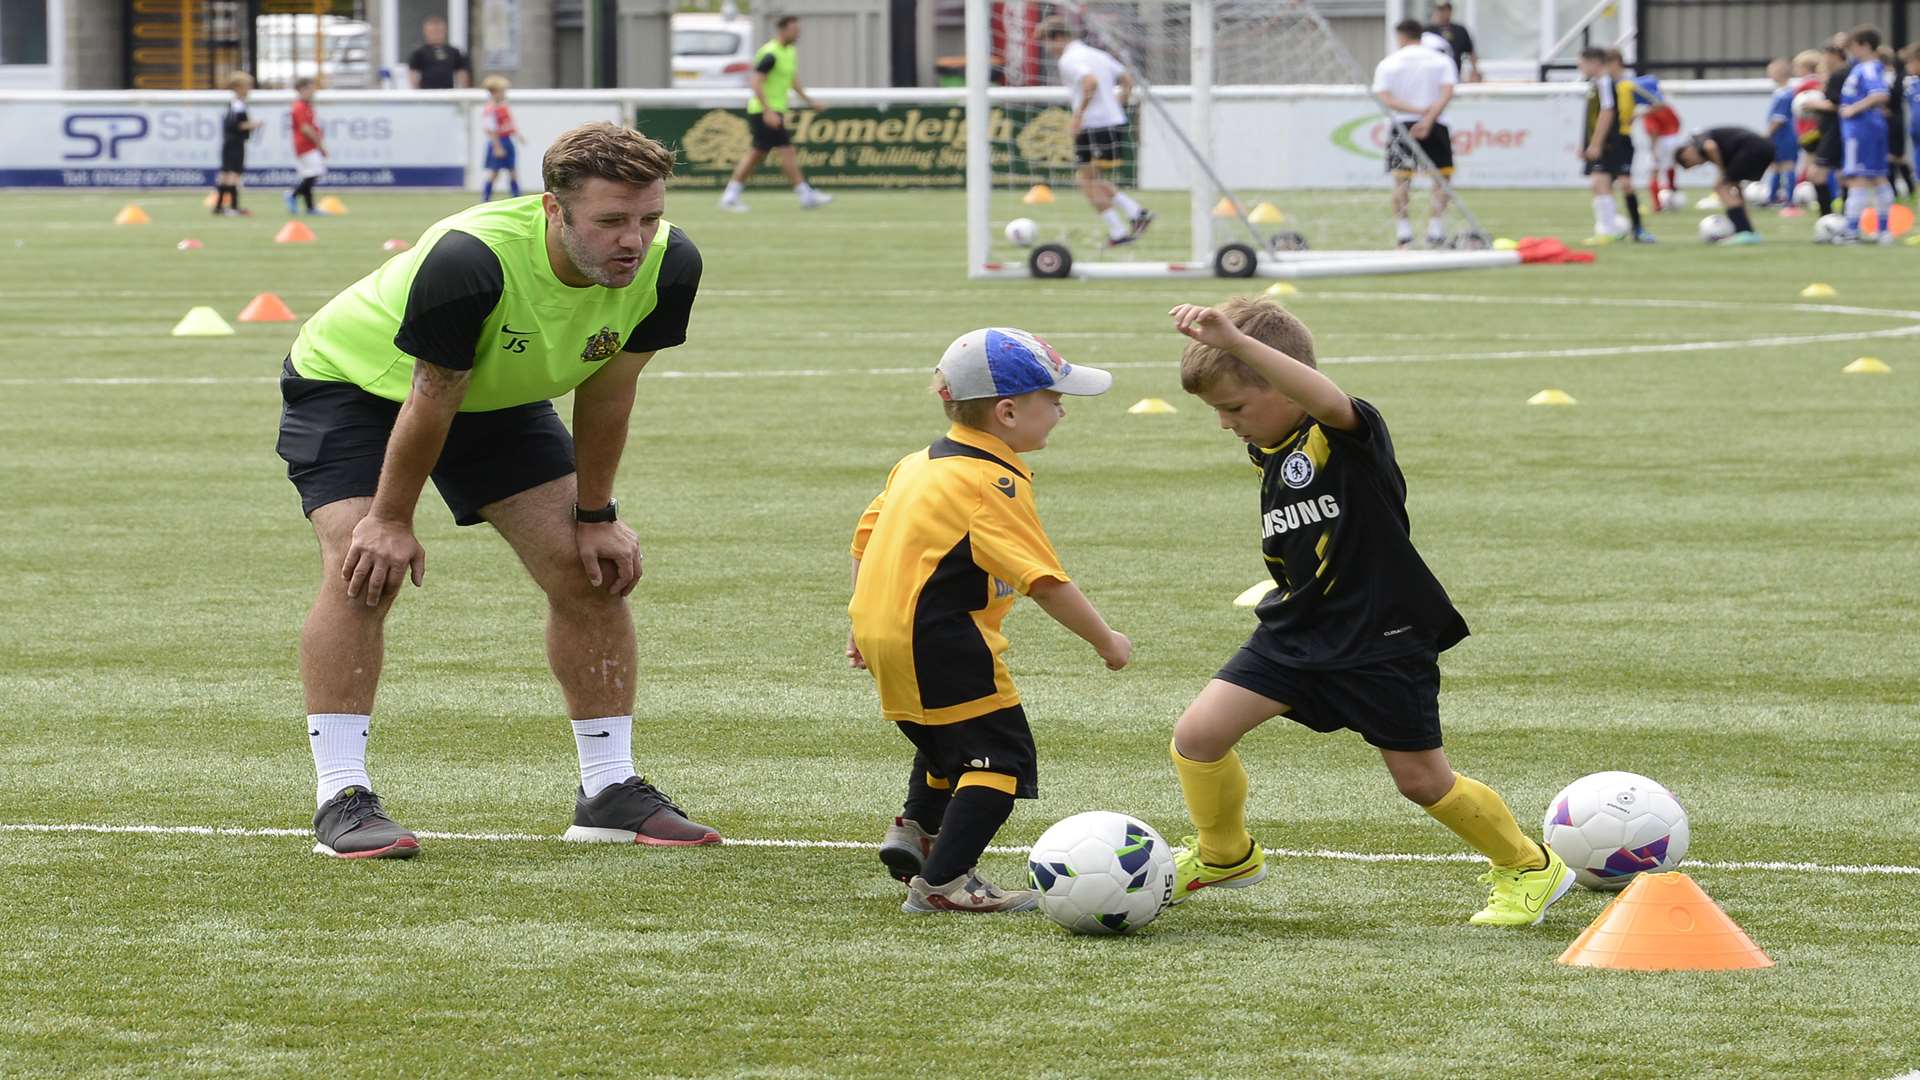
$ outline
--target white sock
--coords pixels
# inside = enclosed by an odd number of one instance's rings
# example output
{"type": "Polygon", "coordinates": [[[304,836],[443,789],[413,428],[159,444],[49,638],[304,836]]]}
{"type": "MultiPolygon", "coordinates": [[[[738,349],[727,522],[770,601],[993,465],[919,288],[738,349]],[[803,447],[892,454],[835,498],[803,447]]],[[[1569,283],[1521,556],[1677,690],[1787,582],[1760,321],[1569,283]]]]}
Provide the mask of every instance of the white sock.
{"type": "Polygon", "coordinates": [[[311,748],[317,776],[316,804],[324,804],[348,786],[357,785],[371,789],[365,763],[370,725],[370,716],[350,714],[311,714],[307,717],[311,748]]]}
{"type": "Polygon", "coordinates": [[[1438,241],[1445,238],[1445,228],[1443,222],[1437,218],[1429,219],[1426,231],[1429,240],[1438,241]]]}
{"type": "Polygon", "coordinates": [[[1122,192],[1116,192],[1114,196],[1114,204],[1130,219],[1138,217],[1141,211],[1141,205],[1128,195],[1122,192]]]}
{"type": "Polygon", "coordinates": [[[1409,219],[1403,218],[1397,218],[1395,227],[1397,240],[1401,242],[1411,242],[1413,235],[1413,228],[1409,219]]]}
{"type": "Polygon", "coordinates": [[[636,775],[632,760],[631,741],[632,716],[622,716],[572,721],[572,728],[575,735],[581,775],[581,785],[586,796],[591,798],[606,788],[636,775]]]}
{"type": "Polygon", "coordinates": [[[1100,214],[1108,226],[1110,238],[1116,239],[1128,235],[1129,226],[1117,208],[1111,207],[1100,214]]]}
{"type": "Polygon", "coordinates": [[[1612,194],[1593,195],[1593,204],[1597,231],[1604,234],[1610,234],[1618,231],[1618,217],[1612,194]]]}
{"type": "Polygon", "coordinates": [[[732,202],[738,200],[743,190],[743,184],[736,180],[729,182],[726,187],[722,199],[723,202],[732,202]]]}
{"type": "Polygon", "coordinates": [[[1882,232],[1887,231],[1890,211],[1895,201],[1895,192],[1891,183],[1882,183],[1875,190],[1875,201],[1882,232]]]}
{"type": "Polygon", "coordinates": [[[1859,230],[1867,201],[1867,192],[1864,188],[1850,186],[1846,189],[1845,206],[1845,214],[1849,229],[1855,231],[1859,230]]]}

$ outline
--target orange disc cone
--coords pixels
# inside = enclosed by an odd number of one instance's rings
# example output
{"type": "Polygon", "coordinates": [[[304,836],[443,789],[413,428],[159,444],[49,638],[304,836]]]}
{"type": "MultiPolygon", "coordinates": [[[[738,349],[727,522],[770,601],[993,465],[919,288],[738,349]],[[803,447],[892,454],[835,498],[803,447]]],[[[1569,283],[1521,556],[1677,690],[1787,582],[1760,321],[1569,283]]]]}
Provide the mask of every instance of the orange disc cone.
{"type": "Polygon", "coordinates": [[[128,204],[117,213],[112,222],[117,225],[146,224],[151,222],[150,216],[140,207],[136,204],[128,204]]]}
{"type": "Polygon", "coordinates": [[[218,203],[218,192],[210,191],[206,195],[202,203],[203,207],[210,209],[216,207],[218,203]]]}
{"type": "Polygon", "coordinates": [[[250,301],[238,316],[236,322],[279,322],[296,321],[297,317],[277,295],[269,292],[259,294],[250,301]]]}
{"type": "Polygon", "coordinates": [[[1563,965],[1635,970],[1724,970],[1772,967],[1773,961],[1685,873],[1672,872],[1639,875],[1557,959],[1563,965]]]}
{"type": "Polygon", "coordinates": [[[307,243],[314,242],[316,236],[309,227],[300,221],[289,221],[274,237],[275,243],[307,243]]]}

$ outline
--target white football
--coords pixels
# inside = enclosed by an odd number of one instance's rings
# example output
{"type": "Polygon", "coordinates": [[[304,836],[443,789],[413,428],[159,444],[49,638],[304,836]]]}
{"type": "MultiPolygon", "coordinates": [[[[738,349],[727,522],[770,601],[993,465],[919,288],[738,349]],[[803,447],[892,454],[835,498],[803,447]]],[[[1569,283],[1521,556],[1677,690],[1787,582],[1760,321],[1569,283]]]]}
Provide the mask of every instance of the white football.
{"type": "Polygon", "coordinates": [[[1751,181],[1744,186],[1742,193],[1744,201],[1751,204],[1764,204],[1768,197],[1768,188],[1766,183],[1762,181],[1751,181]]]}
{"type": "Polygon", "coordinates": [[[1836,213],[1832,213],[1817,219],[1814,230],[1814,242],[1819,243],[1832,243],[1838,238],[1849,232],[1846,216],[1836,213]]]}
{"type": "Polygon", "coordinates": [[[1823,91],[1818,89],[1810,89],[1800,92],[1793,97],[1791,109],[1793,116],[1799,118],[1808,116],[1817,110],[1809,107],[1826,102],[1826,97],[1823,91]]]}
{"type": "Polygon", "coordinates": [[[1701,219],[1698,228],[1701,241],[1708,243],[1716,243],[1733,235],[1735,228],[1728,218],[1718,213],[1701,219]]]}
{"type": "Polygon", "coordinates": [[[1677,211],[1686,209],[1689,204],[1687,198],[1679,192],[1671,189],[1664,189],[1660,197],[1660,209],[1677,211]]]}
{"type": "Polygon", "coordinates": [[[1700,210],[1722,210],[1724,206],[1716,194],[1710,193],[1703,196],[1694,204],[1694,208],[1700,210]]]}
{"type": "Polygon", "coordinates": [[[1642,872],[1668,872],[1681,864],[1689,845],[1690,829],[1686,813],[1671,793],[1660,784],[1640,774],[1614,771],[1591,774],[1573,782],[1554,797],[1543,820],[1543,838],[1574,871],[1578,882],[1591,890],[1610,891],[1621,889],[1642,872]]]}
{"type": "Polygon", "coordinates": [[[1069,817],[1051,826],[1036,842],[1029,855],[1029,879],[1045,914],[1070,931],[1087,934],[1118,934],[1133,931],[1153,921],[1171,904],[1175,882],[1174,852],[1154,829],[1129,815],[1093,810],[1069,817]]]}
{"type": "Polygon", "coordinates": [[[1024,247],[1031,246],[1037,238],[1038,228],[1037,223],[1028,218],[1017,218],[1007,224],[1004,231],[1007,240],[1014,244],[1024,247]]]}
{"type": "Polygon", "coordinates": [[[1801,181],[1795,187],[1793,193],[1793,200],[1795,204],[1802,206],[1811,206],[1817,202],[1817,191],[1814,184],[1809,181],[1801,181]]]}

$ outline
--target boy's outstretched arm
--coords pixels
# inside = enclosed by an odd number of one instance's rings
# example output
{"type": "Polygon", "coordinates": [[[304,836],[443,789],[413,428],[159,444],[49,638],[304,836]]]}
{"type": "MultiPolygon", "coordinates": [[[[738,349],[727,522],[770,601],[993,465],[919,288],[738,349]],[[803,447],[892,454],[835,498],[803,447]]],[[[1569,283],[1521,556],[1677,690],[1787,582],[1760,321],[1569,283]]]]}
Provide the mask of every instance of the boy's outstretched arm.
{"type": "Polygon", "coordinates": [[[1185,303],[1169,312],[1177,329],[1188,338],[1232,354],[1266,379],[1277,391],[1296,402],[1316,420],[1343,431],[1357,431],[1363,426],[1350,396],[1324,374],[1245,334],[1217,309],[1185,303]]]}
{"type": "Polygon", "coordinates": [[[1052,618],[1093,646],[1108,668],[1116,671],[1126,666],[1131,657],[1132,647],[1130,640],[1110,627],[1098,611],[1074,583],[1051,577],[1042,577],[1032,584],[1029,594],[1052,618]]]}

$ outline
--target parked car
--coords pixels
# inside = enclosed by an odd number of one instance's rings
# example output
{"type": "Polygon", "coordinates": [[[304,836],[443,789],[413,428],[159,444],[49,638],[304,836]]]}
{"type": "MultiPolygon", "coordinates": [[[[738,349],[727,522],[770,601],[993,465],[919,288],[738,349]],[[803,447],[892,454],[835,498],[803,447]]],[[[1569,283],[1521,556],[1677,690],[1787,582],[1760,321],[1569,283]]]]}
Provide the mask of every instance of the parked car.
{"type": "Polygon", "coordinates": [[[749,85],[756,46],[752,39],[753,25],[751,19],[712,14],[683,13],[671,16],[673,86],[677,88],[745,87],[749,85]]]}

